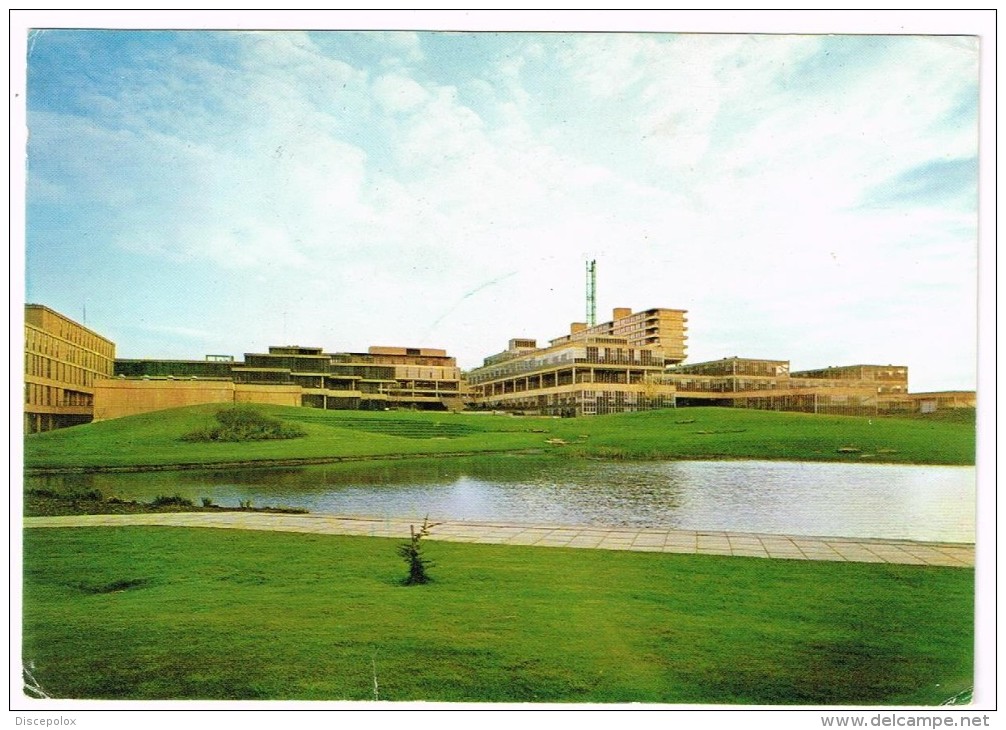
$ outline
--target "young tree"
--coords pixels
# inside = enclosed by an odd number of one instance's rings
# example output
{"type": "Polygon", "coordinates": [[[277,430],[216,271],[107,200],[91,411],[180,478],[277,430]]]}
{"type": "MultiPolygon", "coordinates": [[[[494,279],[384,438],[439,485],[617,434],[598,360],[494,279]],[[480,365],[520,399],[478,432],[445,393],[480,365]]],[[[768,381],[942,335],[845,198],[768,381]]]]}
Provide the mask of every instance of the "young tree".
{"type": "Polygon", "coordinates": [[[421,540],[428,535],[430,530],[434,525],[430,523],[427,516],[418,531],[410,524],[410,541],[399,546],[398,553],[405,561],[409,568],[409,573],[403,581],[403,585],[413,585],[429,583],[431,579],[426,570],[434,564],[423,555],[423,547],[421,540]]]}

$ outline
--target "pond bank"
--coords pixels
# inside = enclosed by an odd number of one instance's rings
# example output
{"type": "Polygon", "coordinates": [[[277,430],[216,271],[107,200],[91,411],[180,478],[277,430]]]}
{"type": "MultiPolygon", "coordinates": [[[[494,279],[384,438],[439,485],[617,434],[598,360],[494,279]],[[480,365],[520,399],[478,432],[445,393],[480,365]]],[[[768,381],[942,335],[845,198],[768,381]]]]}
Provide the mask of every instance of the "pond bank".
{"type": "Polygon", "coordinates": [[[544,449],[533,448],[529,449],[417,453],[404,453],[276,459],[265,459],[234,461],[123,465],[75,467],[47,467],[25,468],[24,476],[51,476],[67,474],[139,473],[174,471],[254,469],[260,468],[297,467],[375,461],[390,461],[455,458],[506,456],[519,455],[534,456],[546,453],[544,449]]]}

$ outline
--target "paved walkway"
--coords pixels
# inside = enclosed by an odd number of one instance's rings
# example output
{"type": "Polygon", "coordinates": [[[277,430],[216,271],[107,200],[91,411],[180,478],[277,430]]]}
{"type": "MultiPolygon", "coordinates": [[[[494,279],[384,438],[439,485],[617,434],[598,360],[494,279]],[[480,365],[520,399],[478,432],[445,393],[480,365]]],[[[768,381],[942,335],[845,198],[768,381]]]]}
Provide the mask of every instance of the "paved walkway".
{"type": "MultiPolygon", "coordinates": [[[[975,549],[973,544],[919,542],[895,540],[792,536],[746,533],[647,528],[643,529],[448,521],[434,524],[427,539],[457,542],[723,555],[791,559],[974,567],[975,549]]],[[[251,512],[194,512],[124,515],[92,515],[23,518],[26,528],[147,525],[242,529],[402,538],[410,535],[410,524],[420,526],[413,520],[353,517],[313,514],[275,514],[251,512]]]]}

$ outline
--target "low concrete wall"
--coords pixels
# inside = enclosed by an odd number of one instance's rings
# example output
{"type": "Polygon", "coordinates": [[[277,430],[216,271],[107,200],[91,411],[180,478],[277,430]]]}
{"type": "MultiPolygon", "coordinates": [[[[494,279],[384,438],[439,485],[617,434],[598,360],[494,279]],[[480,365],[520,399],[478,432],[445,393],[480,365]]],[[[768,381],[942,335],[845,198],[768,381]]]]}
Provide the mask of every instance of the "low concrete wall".
{"type": "Polygon", "coordinates": [[[235,384],[234,403],[254,403],[287,406],[301,406],[302,388],[298,385],[265,385],[235,384]]]}
{"type": "Polygon", "coordinates": [[[94,387],[94,421],[107,420],[166,409],[205,404],[260,403],[276,405],[301,406],[301,390],[299,386],[270,385],[264,386],[236,384],[231,381],[193,380],[146,380],[107,379],[96,381],[94,387]]]}

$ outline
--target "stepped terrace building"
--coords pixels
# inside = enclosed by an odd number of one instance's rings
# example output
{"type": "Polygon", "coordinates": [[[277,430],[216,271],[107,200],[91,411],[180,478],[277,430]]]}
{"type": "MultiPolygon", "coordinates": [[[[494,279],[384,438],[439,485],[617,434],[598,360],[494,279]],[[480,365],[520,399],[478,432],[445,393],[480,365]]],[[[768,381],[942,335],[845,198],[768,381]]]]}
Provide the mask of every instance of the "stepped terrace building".
{"type": "Polygon", "coordinates": [[[460,371],[454,358],[441,349],[423,348],[375,347],[369,348],[367,353],[346,353],[324,354],[320,348],[270,347],[268,354],[246,354],[244,364],[233,369],[235,382],[253,384],[294,384],[301,388],[301,405],[326,409],[363,409],[368,410],[401,407],[429,410],[444,410],[460,407],[460,371]]]}
{"type": "Polygon", "coordinates": [[[629,309],[615,309],[612,321],[591,328],[582,323],[573,323],[569,334],[552,340],[548,347],[538,348],[536,340],[524,338],[511,339],[507,350],[484,359],[484,365],[466,373],[469,404],[475,408],[525,413],[569,416],[611,413],[671,407],[675,405],[675,386],[660,380],[666,365],[683,360],[685,351],[685,311],[653,309],[635,314],[629,309]]]}
{"type": "Polygon", "coordinates": [[[224,356],[207,356],[207,360],[116,360],[114,378],[97,383],[94,420],[103,420],[169,408],[209,403],[260,403],[328,409],[366,409],[407,408],[427,410],[461,409],[461,377],[455,359],[439,348],[371,347],[367,353],[326,353],[319,347],[273,346],[265,353],[247,353],[243,362],[224,356]]]}
{"type": "Polygon", "coordinates": [[[35,304],[26,304],[25,308],[24,413],[24,433],[33,433],[90,422],[93,418],[95,383],[112,375],[115,356],[115,343],[50,308],[35,304]]]}

